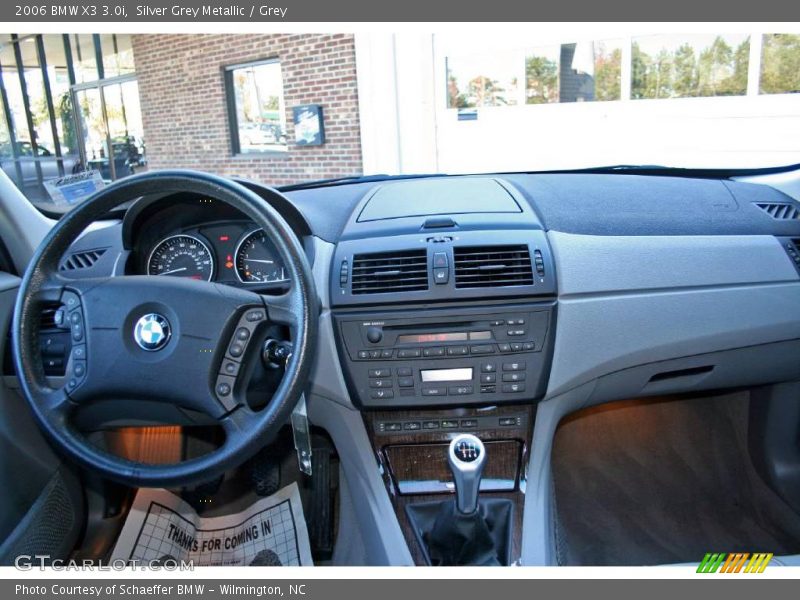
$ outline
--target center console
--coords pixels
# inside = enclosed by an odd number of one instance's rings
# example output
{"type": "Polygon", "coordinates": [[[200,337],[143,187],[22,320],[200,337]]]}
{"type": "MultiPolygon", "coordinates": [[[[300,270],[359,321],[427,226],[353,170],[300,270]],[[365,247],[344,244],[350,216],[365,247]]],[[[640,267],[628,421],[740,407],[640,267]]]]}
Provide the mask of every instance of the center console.
{"type": "Polygon", "coordinates": [[[557,308],[554,263],[543,227],[527,201],[508,183],[496,178],[467,177],[396,182],[376,187],[360,202],[341,235],[334,254],[329,288],[338,355],[353,404],[360,408],[390,497],[412,553],[419,564],[513,564],[520,556],[525,473],[533,428],[534,404],[545,395],[553,350],[557,308]],[[455,441],[466,439],[481,450],[481,473],[472,490],[480,496],[472,512],[453,501],[456,475],[448,450],[455,441]],[[466,530],[485,540],[481,552],[449,553],[466,530]]]}

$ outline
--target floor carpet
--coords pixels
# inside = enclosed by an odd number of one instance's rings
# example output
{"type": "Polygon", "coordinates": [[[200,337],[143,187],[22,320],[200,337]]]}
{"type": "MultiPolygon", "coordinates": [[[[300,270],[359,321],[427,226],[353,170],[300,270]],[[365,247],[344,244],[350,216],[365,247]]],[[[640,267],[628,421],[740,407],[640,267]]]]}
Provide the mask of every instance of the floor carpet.
{"type": "Polygon", "coordinates": [[[746,448],[746,434],[749,394],[739,393],[722,396],[674,400],[641,400],[618,402],[588,409],[572,415],[560,424],[555,437],[552,462],[556,508],[556,537],[560,565],[649,565],[700,561],[706,552],[772,552],[778,555],[800,553],[800,517],[762,482],[751,465],[746,448]]]}

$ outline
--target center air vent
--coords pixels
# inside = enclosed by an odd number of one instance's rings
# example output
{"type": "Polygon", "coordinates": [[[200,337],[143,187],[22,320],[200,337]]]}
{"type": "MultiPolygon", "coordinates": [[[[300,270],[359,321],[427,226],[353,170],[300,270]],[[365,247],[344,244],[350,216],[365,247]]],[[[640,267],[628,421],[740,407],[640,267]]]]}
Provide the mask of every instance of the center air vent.
{"type": "Polygon", "coordinates": [[[455,275],[455,288],[503,287],[508,286],[533,285],[533,279],[530,255],[528,245],[515,245],[511,246],[454,247],[455,275]]]}
{"type": "Polygon", "coordinates": [[[352,294],[366,294],[415,291],[423,291],[428,289],[427,250],[416,250],[363,254],[358,254],[353,257],[352,280],[352,294]]]}
{"type": "Polygon", "coordinates": [[[795,220],[800,219],[800,211],[793,205],[789,203],[756,203],[756,206],[765,212],[774,219],[779,220],[795,220]]]}

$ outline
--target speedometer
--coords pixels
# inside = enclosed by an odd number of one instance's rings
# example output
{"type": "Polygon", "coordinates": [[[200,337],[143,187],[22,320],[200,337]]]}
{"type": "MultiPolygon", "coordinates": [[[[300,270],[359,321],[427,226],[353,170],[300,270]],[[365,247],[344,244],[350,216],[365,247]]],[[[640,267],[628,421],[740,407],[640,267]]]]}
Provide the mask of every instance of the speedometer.
{"type": "Polygon", "coordinates": [[[202,240],[192,235],[182,234],[169,237],[158,243],[151,253],[147,265],[148,275],[185,277],[200,280],[211,281],[214,273],[214,261],[213,256],[207,245],[202,240]]]}
{"type": "Polygon", "coordinates": [[[273,245],[264,231],[259,229],[252,232],[245,236],[239,244],[235,253],[237,275],[243,283],[272,283],[286,281],[285,268],[273,245]]]}

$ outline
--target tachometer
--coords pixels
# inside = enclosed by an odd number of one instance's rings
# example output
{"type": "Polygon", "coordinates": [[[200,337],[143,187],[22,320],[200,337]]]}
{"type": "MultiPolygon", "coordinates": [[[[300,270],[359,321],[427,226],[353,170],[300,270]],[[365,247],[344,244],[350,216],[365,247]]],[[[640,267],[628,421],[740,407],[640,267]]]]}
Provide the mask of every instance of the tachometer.
{"type": "Polygon", "coordinates": [[[214,273],[214,261],[213,256],[207,245],[196,236],[184,234],[169,237],[159,242],[150,254],[147,266],[148,275],[186,277],[200,280],[211,281],[214,273]]]}
{"type": "Polygon", "coordinates": [[[263,230],[255,230],[244,237],[238,246],[235,255],[237,275],[242,282],[249,283],[273,283],[287,280],[284,266],[274,247],[263,230]]]}

